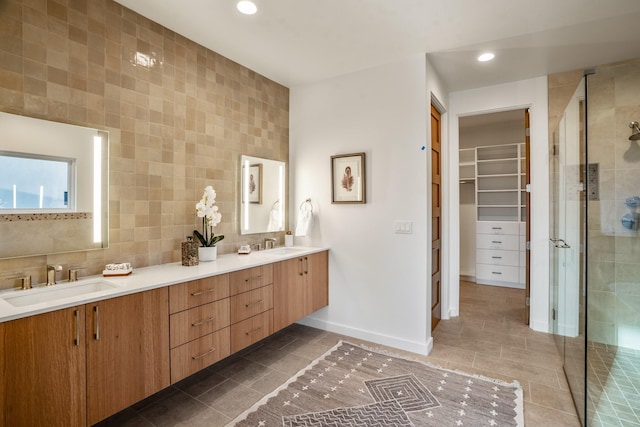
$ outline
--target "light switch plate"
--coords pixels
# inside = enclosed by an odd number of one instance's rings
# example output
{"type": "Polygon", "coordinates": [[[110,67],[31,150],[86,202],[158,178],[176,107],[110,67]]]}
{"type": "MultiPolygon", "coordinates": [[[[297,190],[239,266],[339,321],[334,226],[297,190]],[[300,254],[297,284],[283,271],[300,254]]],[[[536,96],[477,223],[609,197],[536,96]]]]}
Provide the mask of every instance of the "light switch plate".
{"type": "Polygon", "coordinates": [[[410,221],[395,221],[395,224],[394,229],[396,234],[412,234],[412,222],[410,221]]]}

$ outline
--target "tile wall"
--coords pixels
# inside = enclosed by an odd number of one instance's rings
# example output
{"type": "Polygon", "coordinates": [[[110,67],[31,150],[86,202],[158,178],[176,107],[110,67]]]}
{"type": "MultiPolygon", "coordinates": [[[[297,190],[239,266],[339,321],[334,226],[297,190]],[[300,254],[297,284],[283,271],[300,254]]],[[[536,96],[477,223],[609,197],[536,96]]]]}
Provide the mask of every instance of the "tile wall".
{"type": "MultiPolygon", "coordinates": [[[[1,0],[0,5],[0,111],[108,130],[110,137],[110,244],[108,249],[55,255],[0,260],[0,276],[20,272],[32,275],[35,282],[43,282],[47,263],[83,266],[82,275],[99,274],[106,263],[127,261],[138,267],[180,261],[180,243],[199,224],[194,215],[194,207],[206,185],[212,185],[218,193],[217,201],[222,213],[222,221],[215,232],[227,236],[219,246],[219,253],[234,252],[240,244],[257,242],[267,235],[240,236],[237,223],[238,166],[240,153],[284,161],[288,161],[289,93],[288,89],[109,0],[1,0]],[[156,63],[151,67],[135,59],[152,59],[156,63]]],[[[37,245],[37,236],[48,231],[34,225],[29,236],[37,245]]],[[[0,288],[13,286],[12,281],[0,280],[0,288]]],[[[8,244],[0,235],[0,245],[8,244]]]]}
{"type": "Polygon", "coordinates": [[[621,224],[621,218],[630,211],[625,205],[625,200],[632,196],[640,196],[640,141],[629,141],[631,121],[640,121],[640,59],[596,67],[596,74],[588,77],[588,149],[589,163],[599,164],[600,200],[589,202],[588,210],[588,339],[595,342],[640,350],[640,237],[640,232],[626,229],[621,224]]]}

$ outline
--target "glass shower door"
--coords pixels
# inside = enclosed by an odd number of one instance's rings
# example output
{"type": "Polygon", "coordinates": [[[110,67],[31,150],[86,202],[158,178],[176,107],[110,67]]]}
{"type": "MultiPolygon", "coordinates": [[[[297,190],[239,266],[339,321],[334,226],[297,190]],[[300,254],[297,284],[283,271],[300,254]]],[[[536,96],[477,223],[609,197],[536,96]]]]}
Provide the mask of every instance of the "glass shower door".
{"type": "Polygon", "coordinates": [[[584,128],[584,84],[582,80],[569,102],[558,127],[553,136],[551,190],[552,198],[551,203],[550,266],[551,300],[553,332],[564,363],[564,370],[571,388],[578,414],[584,424],[585,401],[584,397],[585,381],[585,335],[583,318],[584,312],[581,295],[583,295],[584,271],[583,253],[585,245],[584,226],[586,218],[584,196],[585,147],[584,128]]]}

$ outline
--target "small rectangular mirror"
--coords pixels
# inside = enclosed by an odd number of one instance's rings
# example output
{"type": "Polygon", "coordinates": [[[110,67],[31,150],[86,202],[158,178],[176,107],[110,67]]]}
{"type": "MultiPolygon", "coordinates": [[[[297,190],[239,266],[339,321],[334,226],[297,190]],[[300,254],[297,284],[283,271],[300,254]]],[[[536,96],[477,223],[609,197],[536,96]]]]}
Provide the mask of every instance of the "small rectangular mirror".
{"type": "Polygon", "coordinates": [[[284,230],[286,206],[285,191],[285,162],[242,155],[240,167],[240,228],[241,234],[249,234],[280,231],[284,230]]]}

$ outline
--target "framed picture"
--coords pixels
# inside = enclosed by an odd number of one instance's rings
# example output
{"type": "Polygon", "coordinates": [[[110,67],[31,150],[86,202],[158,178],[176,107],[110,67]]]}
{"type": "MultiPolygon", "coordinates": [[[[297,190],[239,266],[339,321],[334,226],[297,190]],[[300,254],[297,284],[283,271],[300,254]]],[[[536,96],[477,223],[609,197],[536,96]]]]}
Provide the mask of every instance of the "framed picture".
{"type": "Polygon", "coordinates": [[[331,156],[332,184],[332,203],[366,203],[365,198],[366,193],[365,188],[366,179],[365,172],[365,153],[354,153],[350,154],[338,155],[331,156]]]}
{"type": "Polygon", "coordinates": [[[246,183],[247,187],[247,191],[249,203],[262,204],[262,180],[263,164],[254,164],[249,166],[248,178],[246,183]]]}

